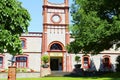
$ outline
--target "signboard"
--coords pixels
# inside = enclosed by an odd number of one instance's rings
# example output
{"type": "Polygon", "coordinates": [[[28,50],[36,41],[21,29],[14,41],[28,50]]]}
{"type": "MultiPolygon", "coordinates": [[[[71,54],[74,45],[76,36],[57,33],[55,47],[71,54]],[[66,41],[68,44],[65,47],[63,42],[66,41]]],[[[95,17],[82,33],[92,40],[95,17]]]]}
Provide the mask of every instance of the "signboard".
{"type": "Polygon", "coordinates": [[[59,52],[50,52],[50,56],[53,57],[63,57],[63,53],[59,52]]]}

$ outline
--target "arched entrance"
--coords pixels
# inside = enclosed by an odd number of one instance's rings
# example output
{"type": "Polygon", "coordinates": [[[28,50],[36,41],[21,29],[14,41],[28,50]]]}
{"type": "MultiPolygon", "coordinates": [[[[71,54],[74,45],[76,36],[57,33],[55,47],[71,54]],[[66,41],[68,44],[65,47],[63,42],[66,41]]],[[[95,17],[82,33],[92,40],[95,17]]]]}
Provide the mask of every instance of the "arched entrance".
{"type": "Polygon", "coordinates": [[[50,44],[49,50],[50,49],[49,53],[50,57],[50,69],[53,71],[62,71],[63,69],[63,56],[64,52],[63,54],[63,48],[62,44],[58,42],[53,42],[55,43],[50,44]]]}
{"type": "Polygon", "coordinates": [[[57,70],[58,72],[58,70],[61,71],[62,71],[62,57],[57,58],[55,57],[51,57],[50,60],[50,67],[52,71],[53,71],[57,70]]]}

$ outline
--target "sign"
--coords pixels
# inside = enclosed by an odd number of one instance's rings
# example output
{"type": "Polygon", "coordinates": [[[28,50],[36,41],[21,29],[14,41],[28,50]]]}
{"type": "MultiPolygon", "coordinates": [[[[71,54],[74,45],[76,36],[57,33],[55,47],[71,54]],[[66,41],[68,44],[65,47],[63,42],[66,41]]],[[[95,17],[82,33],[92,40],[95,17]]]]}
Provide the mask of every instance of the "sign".
{"type": "Polygon", "coordinates": [[[57,52],[51,52],[50,55],[52,57],[63,57],[63,53],[57,52]]]}

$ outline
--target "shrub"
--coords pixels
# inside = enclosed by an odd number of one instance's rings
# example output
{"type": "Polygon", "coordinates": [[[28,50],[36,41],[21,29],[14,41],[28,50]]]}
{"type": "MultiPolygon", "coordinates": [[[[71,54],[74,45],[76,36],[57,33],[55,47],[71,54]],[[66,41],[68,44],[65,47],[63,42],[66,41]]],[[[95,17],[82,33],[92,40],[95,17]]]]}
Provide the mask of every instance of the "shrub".
{"type": "Polygon", "coordinates": [[[116,65],[116,72],[120,72],[120,55],[119,55],[116,60],[117,64],[116,65]]]}
{"type": "Polygon", "coordinates": [[[27,68],[17,68],[16,71],[19,72],[27,72],[27,68]]]}
{"type": "Polygon", "coordinates": [[[45,64],[49,62],[49,56],[47,55],[43,55],[41,59],[43,62],[45,64]]]}
{"type": "Polygon", "coordinates": [[[80,61],[80,56],[77,56],[76,54],[75,59],[75,60],[77,63],[78,64],[81,60],[80,61]]]}

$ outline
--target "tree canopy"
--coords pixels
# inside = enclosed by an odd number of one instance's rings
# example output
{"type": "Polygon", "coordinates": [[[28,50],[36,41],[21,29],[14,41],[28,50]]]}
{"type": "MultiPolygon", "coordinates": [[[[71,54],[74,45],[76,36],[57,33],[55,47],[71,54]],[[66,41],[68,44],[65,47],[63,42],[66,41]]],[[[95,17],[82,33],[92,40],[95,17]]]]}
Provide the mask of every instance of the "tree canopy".
{"type": "Polygon", "coordinates": [[[30,19],[30,16],[27,10],[23,7],[22,8],[21,2],[20,2],[16,0],[0,0],[0,53],[8,52],[9,53],[13,55],[19,54],[22,53],[22,49],[20,37],[21,35],[21,33],[26,32],[27,32],[30,19]]]}
{"type": "Polygon", "coordinates": [[[72,36],[75,40],[68,45],[67,47],[69,52],[77,53],[81,51],[84,53],[92,53],[97,54],[102,51],[104,50],[108,50],[110,48],[115,44],[117,44],[117,48],[116,49],[119,47],[120,43],[119,40],[120,42],[120,0],[73,0],[74,2],[71,7],[71,13],[73,20],[72,19],[73,24],[71,28],[72,28],[72,36]]]}

